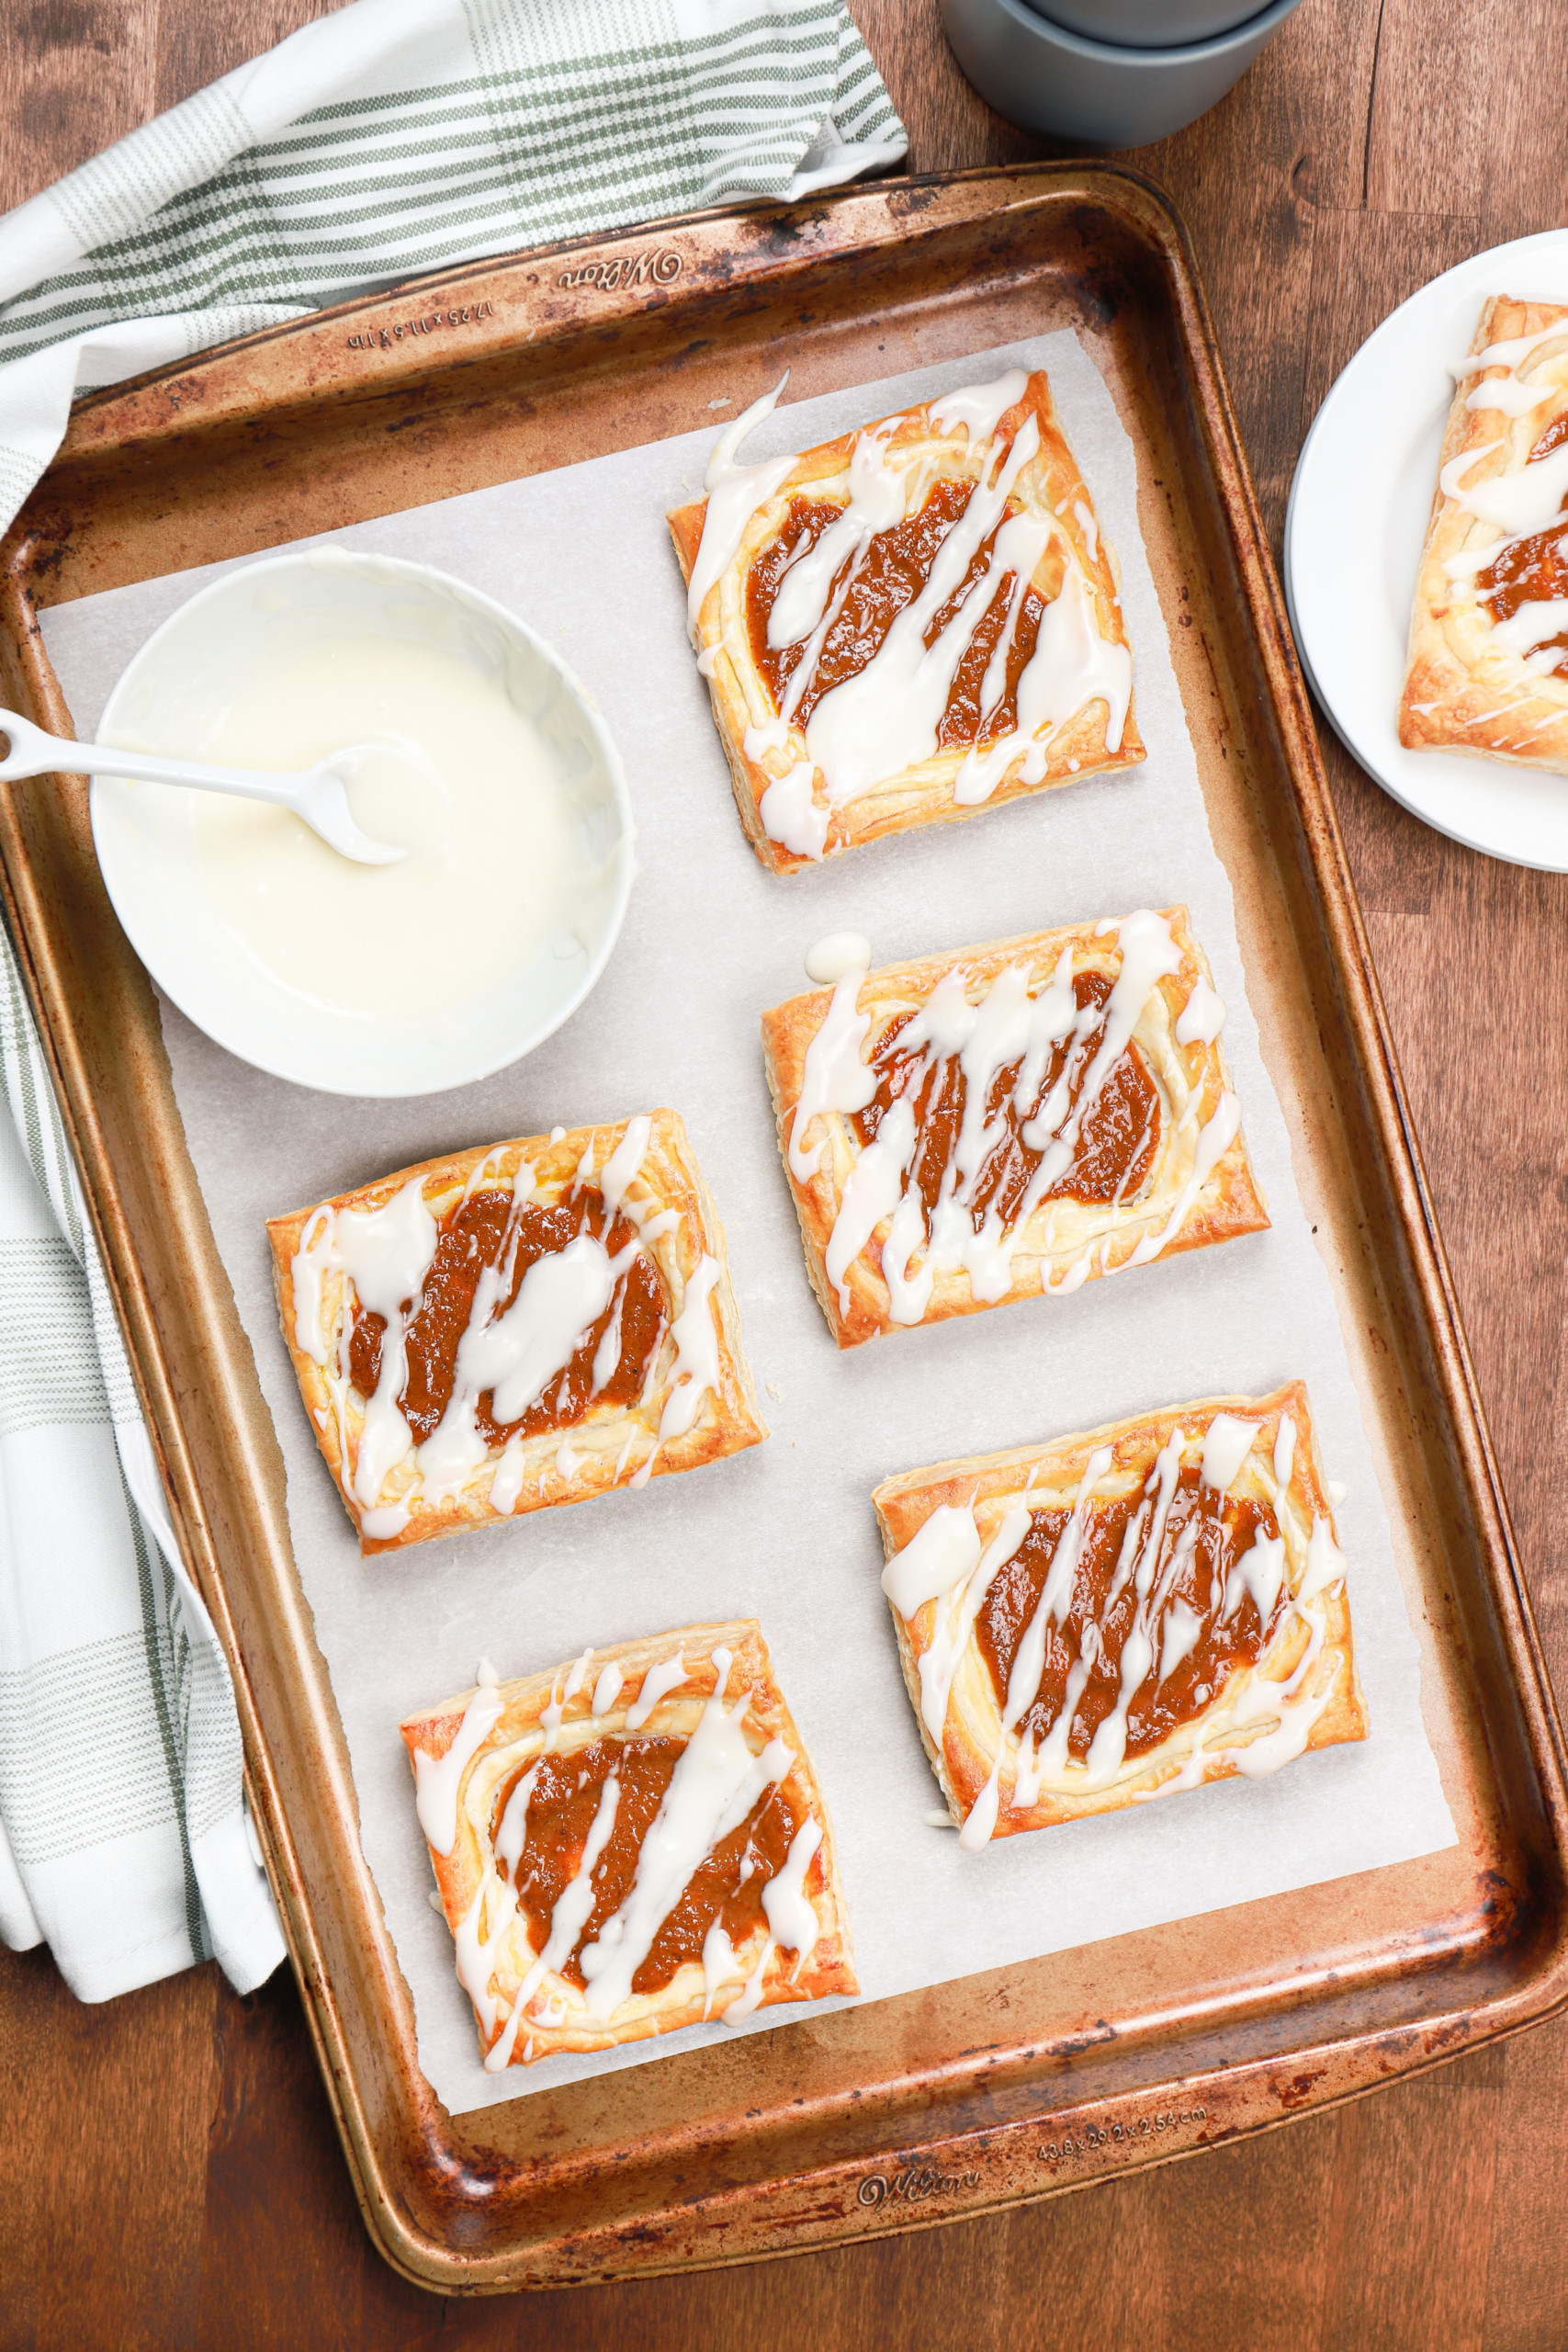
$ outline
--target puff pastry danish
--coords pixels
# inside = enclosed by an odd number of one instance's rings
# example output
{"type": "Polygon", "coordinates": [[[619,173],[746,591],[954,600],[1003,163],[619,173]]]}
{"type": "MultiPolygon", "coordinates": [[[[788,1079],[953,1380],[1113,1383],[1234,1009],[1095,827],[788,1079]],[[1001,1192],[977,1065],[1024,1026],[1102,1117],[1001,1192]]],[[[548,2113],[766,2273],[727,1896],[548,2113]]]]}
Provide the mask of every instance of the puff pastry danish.
{"type": "Polygon", "coordinates": [[[840,1346],[1036,1294],[1074,1290],[1084,1281],[1268,1226],[1218,1036],[1225,1012],[1183,908],[1070,927],[869,972],[852,968],[836,985],[776,1006],[761,1018],[766,1067],[811,1281],[840,1346]]]}
{"type": "Polygon", "coordinates": [[[1265,1398],[1214,1397],[1035,1448],[950,1462],[887,1480],[874,1496],[888,1562],[882,1576],[923,1742],[965,1848],[1239,1773],[1260,1777],[1311,1749],[1365,1736],[1368,1718],[1358,1679],[1345,1577],[1303,1385],[1294,1382],[1265,1398]]]}
{"type": "Polygon", "coordinates": [[[761,400],[723,434],[706,474],[707,499],[675,510],[668,518],[688,588],[688,616],[747,834],[762,863],[780,873],[915,825],[966,818],[979,808],[1144,758],[1132,705],[1133,664],[1118,599],[1119,571],[1055,412],[1045,373],[1018,370],[879,421],[795,457],[742,467],[738,445],[778,397],[761,400]]]}
{"type": "Polygon", "coordinates": [[[754,1622],[737,1621],[584,1653],[570,1668],[477,1689],[401,1724],[445,1915],[456,1940],[457,1976],[473,2003],[488,2071],[566,2052],[591,2052],[716,2018],[736,2024],[762,2006],[858,1992],[827,1804],[754,1622]]]}
{"type": "Polygon", "coordinates": [[[366,1555],[716,1461],[765,1437],[741,1343],[721,1226],[678,1114],[661,1110],[607,1125],[468,1150],[389,1177],[268,1223],[280,1318],[307,1410],[366,1555]]]}
{"type": "Polygon", "coordinates": [[[1405,747],[1462,752],[1568,773],[1568,307],[1495,297],[1486,302],[1450,411],[1413,609],[1408,661],[1399,711],[1399,740],[1405,747]]]}

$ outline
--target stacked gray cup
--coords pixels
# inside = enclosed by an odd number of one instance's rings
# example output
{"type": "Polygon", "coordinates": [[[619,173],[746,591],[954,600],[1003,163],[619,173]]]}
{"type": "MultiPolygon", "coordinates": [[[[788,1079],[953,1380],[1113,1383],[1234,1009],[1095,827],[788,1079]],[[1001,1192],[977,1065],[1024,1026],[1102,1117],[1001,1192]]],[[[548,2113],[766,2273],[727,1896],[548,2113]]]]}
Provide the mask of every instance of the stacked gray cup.
{"type": "Polygon", "coordinates": [[[1166,136],[1197,119],[1230,90],[1300,0],[1272,0],[1259,10],[1257,0],[941,0],[947,36],[965,76],[996,109],[1020,127],[1096,147],[1136,147],[1166,136]]]}

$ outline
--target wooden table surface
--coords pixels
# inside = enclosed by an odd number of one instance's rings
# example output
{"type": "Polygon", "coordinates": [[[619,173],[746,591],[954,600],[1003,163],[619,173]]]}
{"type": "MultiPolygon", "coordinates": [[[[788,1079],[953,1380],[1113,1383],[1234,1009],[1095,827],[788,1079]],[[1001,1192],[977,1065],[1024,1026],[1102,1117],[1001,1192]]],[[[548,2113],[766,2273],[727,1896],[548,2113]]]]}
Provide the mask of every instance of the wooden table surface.
{"type": "MultiPolygon", "coordinates": [[[[44,1953],[0,1955],[0,2347],[51,2347],[467,2345],[773,2347],[1099,2346],[1550,2352],[1568,2346],[1568,2019],[1258,2140],[991,2219],[738,2271],[455,2305],[402,2283],[375,2254],[361,2226],[288,1972],[242,2002],[210,1965],[97,2008],[76,2004],[44,1953]]],[[[1251,73],[1203,122],[1134,159],[1173,194],[1192,229],[1260,498],[1277,549],[1296,451],[1335,375],[1382,317],[1426,280],[1475,250],[1563,222],[1568,14],[1547,0],[1306,0],[1251,73]]],[[[1484,861],[1423,829],[1359,774],[1325,728],[1325,749],[1557,1689],[1568,1695],[1568,1524],[1554,1468],[1568,1387],[1568,1023],[1549,1017],[1559,974],[1568,987],[1568,881],[1484,861]]],[[[333,0],[8,0],[0,10],[0,206],[11,204],[332,5],[333,0]]],[[[910,168],[925,172],[1048,153],[991,115],[956,72],[932,0],[851,0],[911,137],[910,168]]]]}

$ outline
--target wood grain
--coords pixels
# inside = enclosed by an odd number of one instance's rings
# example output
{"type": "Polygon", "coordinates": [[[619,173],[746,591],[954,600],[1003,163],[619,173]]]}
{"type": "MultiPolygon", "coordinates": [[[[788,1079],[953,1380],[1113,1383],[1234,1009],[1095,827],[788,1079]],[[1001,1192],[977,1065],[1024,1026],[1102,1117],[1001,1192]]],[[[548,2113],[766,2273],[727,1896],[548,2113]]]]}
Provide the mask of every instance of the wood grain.
{"type": "MultiPolygon", "coordinates": [[[[1551,2025],[1357,2105],[1163,2170],[960,2227],[739,2271],[450,2307],[400,2282],[362,2232],[293,1988],[286,1977],[239,2002],[210,1966],[95,2010],[78,2007],[38,1953],[0,1961],[0,2352],[89,2346],[496,2346],[840,2347],[963,2344],[968,2352],[1050,2342],[1284,2352],[1561,2352],[1567,2341],[1568,2023],[1551,2025]]],[[[1204,121],[1130,160],[1171,190],[1191,226],[1267,517],[1277,540],[1299,444],[1337,372],[1377,322],[1424,281],[1472,251],[1563,221],[1567,18],[1555,0],[1517,0],[1507,24],[1478,0],[1306,0],[1250,74],[1204,121]]],[[[1480,860],[1421,828],[1364,777],[1325,729],[1325,747],[1553,1673],[1568,1692],[1568,1523],[1557,1503],[1568,1363],[1568,882],[1480,860]]],[[[0,204],[16,202],[179,97],[327,9],[332,0],[15,0],[0,13],[0,204]]],[[[931,171],[1050,152],[994,117],[957,74],[932,0],[851,0],[912,136],[911,169],[931,171]]]]}

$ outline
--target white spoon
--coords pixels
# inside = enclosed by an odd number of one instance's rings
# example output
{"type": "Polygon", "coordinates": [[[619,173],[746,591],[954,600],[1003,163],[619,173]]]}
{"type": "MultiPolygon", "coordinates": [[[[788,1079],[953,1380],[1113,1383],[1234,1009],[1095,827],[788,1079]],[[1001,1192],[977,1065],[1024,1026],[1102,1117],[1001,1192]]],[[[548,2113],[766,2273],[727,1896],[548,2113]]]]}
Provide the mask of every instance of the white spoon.
{"type": "Polygon", "coordinates": [[[9,752],[0,763],[0,781],[11,781],[48,773],[89,774],[184,786],[258,800],[290,808],[330,846],[352,861],[379,865],[401,860],[408,851],[375,841],[362,831],[351,814],[344,778],[366,755],[382,747],[361,743],[335,752],[303,772],[272,773],[182,761],[55,737],[12,712],[0,708],[0,732],[9,738],[9,752]]]}

